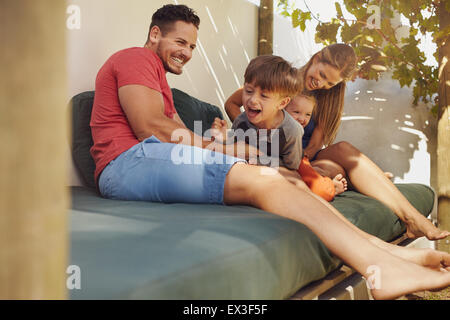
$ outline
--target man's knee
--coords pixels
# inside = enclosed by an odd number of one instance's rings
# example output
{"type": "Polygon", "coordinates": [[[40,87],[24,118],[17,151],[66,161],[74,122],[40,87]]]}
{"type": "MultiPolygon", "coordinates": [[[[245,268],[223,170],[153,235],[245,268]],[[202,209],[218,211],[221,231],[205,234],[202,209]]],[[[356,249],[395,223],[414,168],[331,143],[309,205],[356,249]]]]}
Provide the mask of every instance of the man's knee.
{"type": "Polygon", "coordinates": [[[257,198],[269,192],[272,187],[280,183],[289,183],[276,169],[268,167],[250,165],[239,163],[233,166],[229,172],[225,181],[224,196],[224,202],[227,204],[231,204],[244,203],[252,205],[257,198]]]}

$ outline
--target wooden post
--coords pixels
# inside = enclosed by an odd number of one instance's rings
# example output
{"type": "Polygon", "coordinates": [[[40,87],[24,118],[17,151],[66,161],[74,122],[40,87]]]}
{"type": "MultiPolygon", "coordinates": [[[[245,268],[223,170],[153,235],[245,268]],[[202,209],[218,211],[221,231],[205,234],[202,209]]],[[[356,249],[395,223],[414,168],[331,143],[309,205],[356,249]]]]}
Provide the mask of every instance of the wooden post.
{"type": "MultiPolygon", "coordinates": [[[[439,93],[439,104],[437,144],[437,161],[438,183],[438,225],[441,229],[450,230],[450,111],[449,113],[450,105],[450,34],[443,44],[439,48],[439,78],[440,82],[439,93]]],[[[450,24],[450,13],[445,10],[445,1],[441,1],[439,10],[440,28],[442,29],[450,24]]],[[[438,241],[438,249],[443,251],[450,252],[450,236],[445,239],[438,241]]]]}
{"type": "Polygon", "coordinates": [[[258,55],[273,54],[273,0],[261,0],[259,9],[258,30],[258,55]]]}
{"type": "Polygon", "coordinates": [[[66,276],[68,246],[67,231],[67,210],[69,197],[67,190],[67,125],[66,112],[67,100],[66,77],[66,49],[65,35],[66,1],[42,0],[0,1],[0,60],[2,64],[0,89],[0,299],[66,299],[66,276]]]}

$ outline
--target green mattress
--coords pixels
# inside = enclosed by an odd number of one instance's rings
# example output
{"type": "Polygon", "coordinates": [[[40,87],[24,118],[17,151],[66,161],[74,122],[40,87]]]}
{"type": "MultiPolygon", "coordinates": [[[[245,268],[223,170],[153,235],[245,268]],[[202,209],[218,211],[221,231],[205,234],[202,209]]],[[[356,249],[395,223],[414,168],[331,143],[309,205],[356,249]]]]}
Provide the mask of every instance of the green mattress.
{"type": "MultiPolygon", "coordinates": [[[[69,290],[71,299],[281,299],[288,298],[299,289],[311,282],[322,278],[341,265],[341,261],[332,255],[315,235],[303,225],[251,207],[235,206],[181,204],[170,204],[102,199],[93,189],[72,186],[71,235],[71,255],[70,264],[79,266],[81,273],[81,289],[69,290]]],[[[362,229],[385,240],[393,240],[405,231],[403,223],[387,208],[379,202],[355,192],[348,191],[338,197],[331,203],[352,222],[362,229]]],[[[427,216],[433,208],[434,194],[429,187],[418,184],[399,184],[398,188],[418,210],[427,216]]]]}
{"type": "MultiPolygon", "coordinates": [[[[73,289],[69,291],[71,299],[281,299],[288,298],[299,289],[311,282],[322,278],[341,265],[341,261],[331,255],[318,238],[303,225],[251,207],[183,204],[170,204],[102,199],[96,192],[93,176],[95,165],[89,151],[92,141],[89,123],[95,93],[91,91],[78,94],[71,100],[72,124],[71,146],[74,163],[86,187],[72,187],[71,233],[71,249],[70,264],[81,268],[81,289],[73,289]]],[[[379,202],[355,192],[347,191],[331,203],[354,224],[366,231],[388,241],[400,236],[405,230],[404,225],[391,211],[379,202]]],[[[210,127],[215,117],[224,118],[219,108],[199,100],[177,89],[172,89],[176,109],[188,128],[195,129],[194,121],[202,121],[202,132],[210,127]]],[[[424,216],[428,216],[433,207],[434,193],[428,186],[416,184],[397,185],[400,190],[424,216]]]]}

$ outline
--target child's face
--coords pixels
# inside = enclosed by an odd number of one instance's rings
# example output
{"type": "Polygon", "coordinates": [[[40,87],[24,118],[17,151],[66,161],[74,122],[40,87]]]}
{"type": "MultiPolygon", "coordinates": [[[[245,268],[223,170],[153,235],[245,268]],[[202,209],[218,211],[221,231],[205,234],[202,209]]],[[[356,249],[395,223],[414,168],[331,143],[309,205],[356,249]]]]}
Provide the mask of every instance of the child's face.
{"type": "Polygon", "coordinates": [[[245,83],[243,90],[243,105],[250,122],[259,128],[267,128],[269,129],[274,120],[278,116],[280,111],[290,102],[290,98],[281,96],[277,93],[264,90],[252,83],[245,83]]]}
{"type": "Polygon", "coordinates": [[[294,97],[291,102],[287,105],[286,110],[294,119],[302,125],[302,127],[306,127],[311,119],[312,113],[314,106],[314,102],[304,96],[299,95],[294,97]]]}

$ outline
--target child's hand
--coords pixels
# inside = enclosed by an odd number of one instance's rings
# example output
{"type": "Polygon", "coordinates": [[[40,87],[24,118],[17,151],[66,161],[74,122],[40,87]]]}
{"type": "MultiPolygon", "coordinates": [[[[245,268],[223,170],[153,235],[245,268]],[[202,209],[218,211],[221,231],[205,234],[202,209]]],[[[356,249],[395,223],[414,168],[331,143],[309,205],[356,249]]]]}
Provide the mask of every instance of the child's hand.
{"type": "Polygon", "coordinates": [[[214,120],[214,121],[211,126],[211,136],[215,138],[215,140],[225,141],[226,139],[227,126],[227,122],[217,117],[214,120]]]}

